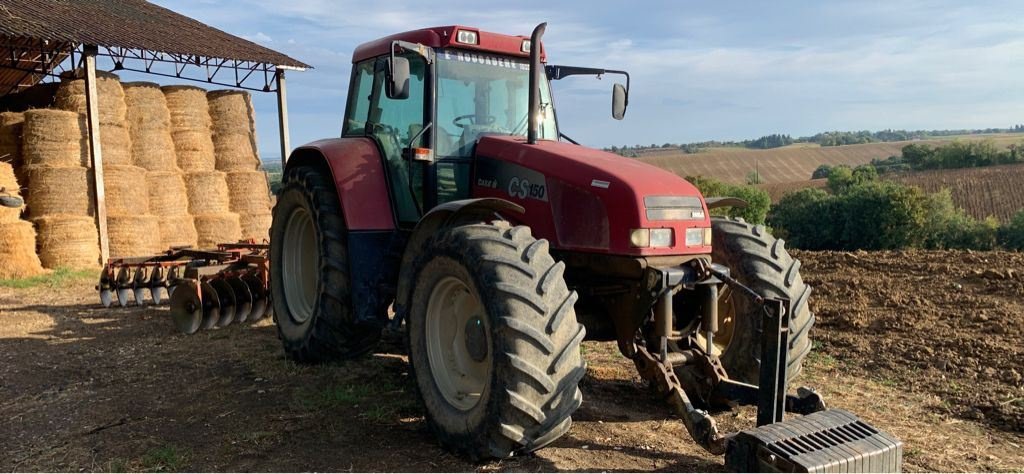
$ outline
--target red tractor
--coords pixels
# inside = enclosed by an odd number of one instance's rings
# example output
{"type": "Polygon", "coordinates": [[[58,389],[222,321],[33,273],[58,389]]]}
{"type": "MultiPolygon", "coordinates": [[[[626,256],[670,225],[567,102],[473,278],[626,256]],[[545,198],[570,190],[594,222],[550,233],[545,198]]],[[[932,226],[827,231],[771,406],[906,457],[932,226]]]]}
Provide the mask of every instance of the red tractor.
{"type": "Polygon", "coordinates": [[[342,137],[312,142],[291,153],[274,211],[271,238],[271,299],[284,350],[295,361],[312,363],[360,356],[374,349],[386,326],[405,329],[412,373],[430,425],[445,447],[473,459],[502,458],[539,449],[566,433],[583,398],[578,384],[586,371],[579,344],[586,339],[617,342],[622,354],[675,404],[693,439],[714,453],[725,453],[729,467],[746,470],[793,470],[839,463],[849,470],[898,470],[899,443],[845,412],[827,409],[813,390],[786,396],[787,382],[796,376],[812,345],[808,334],[814,320],[807,301],[811,290],[801,279],[798,262],[764,228],[735,219],[710,218],[709,209],[743,204],[732,198],[704,198],[694,186],[672,173],[623,157],[581,146],[560,131],[549,82],[575,75],[622,75],[626,83],[613,85],[612,117],[622,119],[628,102],[629,76],[624,71],[547,65],[541,41],[543,23],[529,37],[502,35],[462,26],[434,27],[393,35],[356,47],[342,137]],[[719,433],[709,412],[738,404],[758,405],[758,427],[732,436],[719,433]],[[784,410],[806,415],[783,423],[784,410]]]}

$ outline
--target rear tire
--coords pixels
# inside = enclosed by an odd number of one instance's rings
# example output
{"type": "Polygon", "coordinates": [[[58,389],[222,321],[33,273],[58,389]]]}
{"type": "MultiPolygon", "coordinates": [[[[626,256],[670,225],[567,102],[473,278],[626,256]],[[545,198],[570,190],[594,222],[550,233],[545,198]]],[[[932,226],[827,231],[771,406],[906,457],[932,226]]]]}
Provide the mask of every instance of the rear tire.
{"type": "Polygon", "coordinates": [[[354,321],[349,290],[349,270],[347,254],[346,230],[333,181],[316,168],[300,166],[286,175],[274,209],[271,236],[270,282],[274,317],[286,354],[296,362],[317,363],[360,356],[374,348],[380,336],[381,328],[373,324],[359,324],[354,321]]]}
{"type": "MultiPolygon", "coordinates": [[[[742,218],[713,218],[712,222],[713,234],[713,261],[729,267],[732,277],[765,297],[789,298],[791,306],[790,334],[787,371],[787,384],[800,374],[803,360],[813,347],[809,334],[815,319],[809,307],[810,286],[804,283],[799,272],[800,261],[791,257],[784,247],[784,240],[772,237],[764,226],[747,224],[742,218]]],[[[723,318],[728,317],[729,305],[735,310],[731,334],[719,358],[728,373],[734,379],[756,385],[759,379],[762,331],[760,309],[748,297],[733,291],[731,297],[723,293],[719,309],[721,328],[723,318]]]]}
{"type": "Polygon", "coordinates": [[[527,226],[511,227],[504,223],[458,226],[440,231],[427,245],[415,265],[415,284],[409,306],[408,331],[411,367],[430,425],[444,447],[475,460],[507,457],[540,449],[563,435],[571,427],[571,414],[582,404],[582,395],[577,385],[586,371],[579,349],[586,330],[577,322],[573,306],[578,296],[568,290],[563,278],[564,264],[555,262],[549,254],[547,241],[533,239],[527,226]],[[452,301],[443,307],[450,292],[452,301]]]}

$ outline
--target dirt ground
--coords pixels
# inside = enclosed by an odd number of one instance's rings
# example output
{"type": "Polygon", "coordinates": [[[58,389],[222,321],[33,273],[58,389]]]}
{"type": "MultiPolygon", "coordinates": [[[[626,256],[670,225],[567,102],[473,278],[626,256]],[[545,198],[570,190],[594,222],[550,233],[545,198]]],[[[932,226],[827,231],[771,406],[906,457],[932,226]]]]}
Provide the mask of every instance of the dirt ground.
{"type": "MultiPolygon", "coordinates": [[[[583,383],[585,401],[569,434],[535,455],[481,465],[469,464],[440,450],[428,431],[410,386],[407,364],[398,345],[385,345],[378,354],[360,361],[313,367],[297,366],[284,359],[271,322],[235,326],[185,336],[174,333],[165,308],[101,309],[90,280],[60,288],[0,289],[0,471],[148,470],[234,471],[721,471],[721,459],[704,453],[689,440],[682,425],[646,389],[611,344],[585,343],[589,372],[583,383]]],[[[1024,348],[1024,254],[944,252],[799,253],[805,277],[815,287],[816,345],[800,383],[818,388],[832,406],[846,408],[904,440],[906,471],[1024,471],[1024,348]]],[[[754,412],[746,410],[718,416],[721,427],[733,430],[752,425],[754,412]]]]}

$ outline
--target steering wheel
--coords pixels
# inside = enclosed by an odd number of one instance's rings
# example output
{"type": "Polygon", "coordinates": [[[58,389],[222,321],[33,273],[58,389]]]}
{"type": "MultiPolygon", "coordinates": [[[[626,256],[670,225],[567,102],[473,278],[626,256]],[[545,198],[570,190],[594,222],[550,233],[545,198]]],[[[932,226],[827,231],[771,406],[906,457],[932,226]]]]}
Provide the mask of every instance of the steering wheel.
{"type": "Polygon", "coordinates": [[[481,121],[477,120],[478,115],[472,114],[455,117],[452,121],[453,125],[464,129],[471,125],[493,125],[496,121],[496,117],[492,116],[487,116],[481,121]]]}

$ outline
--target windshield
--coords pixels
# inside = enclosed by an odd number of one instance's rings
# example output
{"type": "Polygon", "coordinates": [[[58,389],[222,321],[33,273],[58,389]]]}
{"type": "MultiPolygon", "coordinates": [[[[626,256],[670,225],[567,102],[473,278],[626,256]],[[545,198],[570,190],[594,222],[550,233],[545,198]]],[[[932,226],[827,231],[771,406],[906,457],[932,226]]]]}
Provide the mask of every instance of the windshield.
{"type": "MultiPolygon", "coordinates": [[[[483,134],[496,134],[526,136],[527,128],[529,64],[527,60],[516,58],[450,49],[437,51],[437,129],[436,154],[440,157],[460,156],[465,157],[471,156],[477,139],[483,134]]],[[[558,138],[547,78],[543,75],[540,83],[541,123],[538,138],[554,140],[558,138]]]]}

